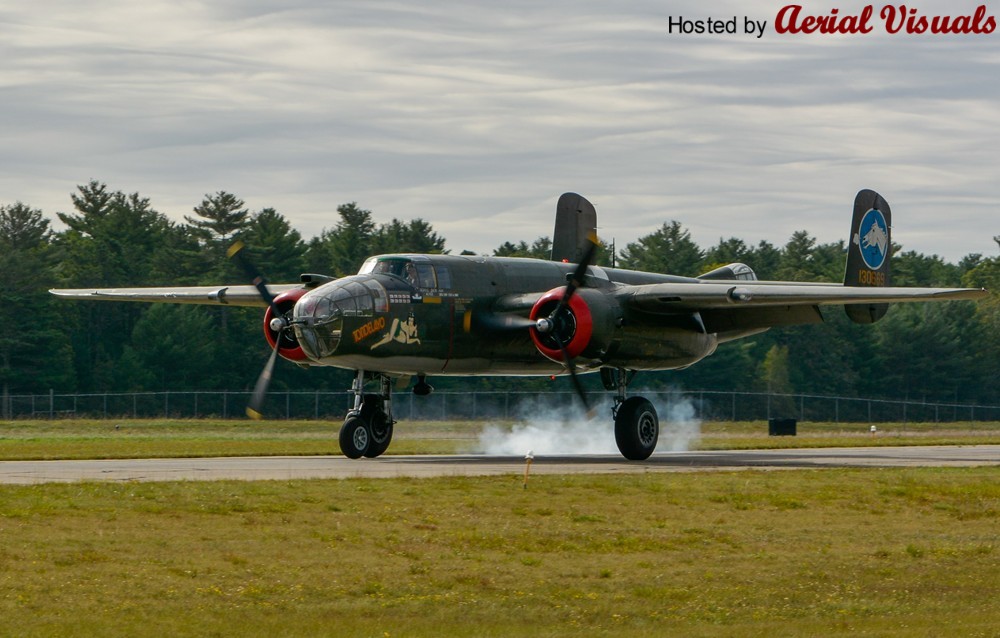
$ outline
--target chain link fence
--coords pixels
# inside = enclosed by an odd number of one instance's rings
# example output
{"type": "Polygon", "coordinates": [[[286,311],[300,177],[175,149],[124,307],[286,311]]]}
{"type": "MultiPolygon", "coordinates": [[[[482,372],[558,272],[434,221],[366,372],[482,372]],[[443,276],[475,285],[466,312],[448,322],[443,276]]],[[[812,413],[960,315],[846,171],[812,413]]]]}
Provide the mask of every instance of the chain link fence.
{"type": "MultiPolygon", "coordinates": [[[[854,423],[1000,421],[1000,406],[956,403],[873,399],[816,395],[713,391],[676,391],[636,390],[628,394],[644,396],[652,401],[664,419],[676,409],[682,409],[684,417],[715,421],[752,421],[773,418],[793,418],[805,422],[841,422],[854,423]]],[[[114,418],[242,418],[251,392],[211,391],[166,391],[127,393],[56,393],[6,396],[0,400],[0,413],[5,419],[114,418]]],[[[416,396],[406,391],[393,394],[392,410],[395,418],[401,420],[461,420],[526,419],[542,411],[579,409],[579,399],[570,392],[479,391],[437,391],[429,396],[416,396]]],[[[353,403],[353,395],[346,391],[277,391],[268,397],[265,413],[268,418],[341,420],[353,403]]],[[[612,402],[610,394],[595,395],[591,399],[610,409],[612,402]]]]}

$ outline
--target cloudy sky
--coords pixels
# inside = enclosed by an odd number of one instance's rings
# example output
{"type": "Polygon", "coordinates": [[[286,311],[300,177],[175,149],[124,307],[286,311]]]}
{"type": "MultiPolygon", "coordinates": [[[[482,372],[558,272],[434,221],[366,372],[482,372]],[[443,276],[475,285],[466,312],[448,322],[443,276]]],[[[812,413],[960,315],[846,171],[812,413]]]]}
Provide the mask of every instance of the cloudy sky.
{"type": "MultiPolygon", "coordinates": [[[[564,190],[584,193],[598,208],[602,237],[622,246],[676,218],[706,248],[725,236],[783,244],[794,230],[807,229],[822,242],[846,239],[853,196],[862,186],[878,189],[894,207],[894,240],[906,248],[955,260],[971,252],[996,254],[1000,219],[1000,31],[987,35],[889,35],[876,19],[871,35],[780,35],[772,27],[783,1],[697,2],[657,0],[612,3],[596,1],[433,2],[220,0],[118,1],[41,0],[0,6],[0,204],[21,200],[50,214],[71,208],[69,193],[90,179],[149,197],[158,210],[179,221],[207,193],[225,189],[243,198],[252,210],[274,206],[308,238],[336,224],[336,205],[353,200],[373,211],[378,222],[422,216],[447,238],[450,250],[488,252],[502,242],[551,235],[555,201],[564,190]],[[670,17],[737,19],[738,34],[686,35],[667,31],[670,17]],[[762,37],[742,34],[745,17],[769,22],[762,37]]],[[[1000,15],[1000,1],[907,2],[925,15],[971,15],[980,4],[1000,15]]],[[[866,2],[834,2],[842,15],[859,12],[866,2]]],[[[806,1],[807,12],[821,15],[832,3],[806,1]]]]}

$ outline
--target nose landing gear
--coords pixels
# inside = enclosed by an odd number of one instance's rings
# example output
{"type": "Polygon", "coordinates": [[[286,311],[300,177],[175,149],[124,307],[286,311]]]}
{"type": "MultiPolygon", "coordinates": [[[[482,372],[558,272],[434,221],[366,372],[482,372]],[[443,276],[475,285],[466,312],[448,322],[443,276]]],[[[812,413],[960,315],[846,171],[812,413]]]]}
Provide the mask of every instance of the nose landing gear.
{"type": "Polygon", "coordinates": [[[391,416],[391,383],[389,377],[383,374],[375,375],[380,384],[380,393],[363,393],[366,372],[359,370],[352,387],[355,397],[354,408],[348,412],[340,431],[339,440],[342,453],[349,458],[356,459],[364,456],[370,458],[378,457],[386,451],[391,443],[394,422],[391,416]]]}

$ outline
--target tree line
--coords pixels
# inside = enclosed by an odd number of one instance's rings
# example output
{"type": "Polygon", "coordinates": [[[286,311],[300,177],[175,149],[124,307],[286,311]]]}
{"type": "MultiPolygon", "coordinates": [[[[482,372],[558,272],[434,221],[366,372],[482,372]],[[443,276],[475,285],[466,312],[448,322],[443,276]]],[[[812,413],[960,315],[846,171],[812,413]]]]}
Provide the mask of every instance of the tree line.
{"type": "MultiPolygon", "coordinates": [[[[370,255],[393,252],[444,253],[446,240],[420,218],[376,224],[373,213],[352,202],[339,206],[336,225],[307,240],[273,207],[251,212],[237,195],[223,191],[207,195],[180,224],[172,221],[139,194],[117,191],[96,180],[76,187],[70,212],[56,214],[66,229],[55,232],[44,212],[20,201],[0,206],[0,383],[4,394],[168,390],[235,390],[251,388],[269,351],[260,333],[262,312],[244,308],[61,301],[46,293],[52,287],[82,288],[240,283],[245,277],[224,253],[237,236],[244,242],[254,263],[274,282],[296,281],[300,272],[352,275],[370,255]]],[[[822,325],[775,329],[756,337],[722,345],[713,356],[686,370],[643,374],[638,382],[650,387],[807,393],[1000,404],[1000,301],[995,293],[984,301],[897,305],[875,326],[855,326],[838,307],[825,308],[822,325]]],[[[795,232],[783,246],[724,237],[708,249],[698,245],[679,221],[673,221],[617,251],[602,244],[597,263],[616,267],[694,276],[730,262],[746,262],[763,279],[841,282],[846,258],[845,242],[821,244],[805,230],[795,232]]],[[[956,263],[896,247],[891,270],[894,286],[981,286],[1000,291],[1000,258],[971,254],[956,263]]],[[[333,369],[302,370],[287,364],[278,372],[274,389],[343,389],[349,385],[350,373],[333,369]]],[[[570,388],[565,380],[494,378],[436,379],[437,388],[570,388]]],[[[548,258],[550,238],[508,240],[493,251],[494,255],[548,258]]],[[[584,376],[591,388],[600,386],[592,374],[584,376]]]]}

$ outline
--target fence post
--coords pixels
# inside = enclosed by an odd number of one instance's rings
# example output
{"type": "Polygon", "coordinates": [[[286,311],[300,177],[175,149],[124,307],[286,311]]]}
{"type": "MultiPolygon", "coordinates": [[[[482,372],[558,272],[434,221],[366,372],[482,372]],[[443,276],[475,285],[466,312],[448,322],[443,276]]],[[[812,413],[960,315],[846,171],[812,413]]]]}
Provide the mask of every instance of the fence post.
{"type": "Polygon", "coordinates": [[[54,390],[50,388],[49,399],[49,416],[50,420],[54,418],[54,390]]]}

